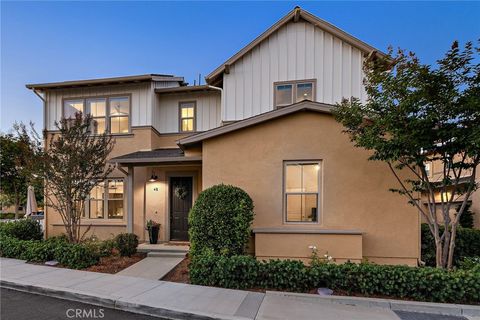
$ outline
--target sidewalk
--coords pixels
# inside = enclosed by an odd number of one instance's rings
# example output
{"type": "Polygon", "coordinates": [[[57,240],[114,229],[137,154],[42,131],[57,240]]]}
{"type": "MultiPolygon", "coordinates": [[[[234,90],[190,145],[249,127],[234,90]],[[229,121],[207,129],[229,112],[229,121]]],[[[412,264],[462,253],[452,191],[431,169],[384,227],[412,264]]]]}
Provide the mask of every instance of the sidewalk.
{"type": "Polygon", "coordinates": [[[152,280],[128,276],[106,274],[58,268],[39,265],[28,264],[20,260],[0,258],[0,286],[40,294],[138,313],[175,319],[266,319],[316,319],[335,320],[346,319],[359,320],[402,319],[390,309],[438,313],[462,316],[454,319],[480,319],[480,306],[468,306],[394,301],[394,300],[345,297],[330,297],[324,298],[314,295],[273,292],[262,293],[200,286],[152,280]]]}

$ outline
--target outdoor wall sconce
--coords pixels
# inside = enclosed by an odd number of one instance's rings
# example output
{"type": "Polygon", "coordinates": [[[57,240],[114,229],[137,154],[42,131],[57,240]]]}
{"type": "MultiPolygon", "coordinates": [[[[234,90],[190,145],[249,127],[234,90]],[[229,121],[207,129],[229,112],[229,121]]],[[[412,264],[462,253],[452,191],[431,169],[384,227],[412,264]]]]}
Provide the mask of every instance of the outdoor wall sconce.
{"type": "Polygon", "coordinates": [[[156,173],[153,171],[152,170],[152,174],[149,180],[147,181],[152,182],[156,182],[158,180],[158,176],[154,174],[156,173]]]}

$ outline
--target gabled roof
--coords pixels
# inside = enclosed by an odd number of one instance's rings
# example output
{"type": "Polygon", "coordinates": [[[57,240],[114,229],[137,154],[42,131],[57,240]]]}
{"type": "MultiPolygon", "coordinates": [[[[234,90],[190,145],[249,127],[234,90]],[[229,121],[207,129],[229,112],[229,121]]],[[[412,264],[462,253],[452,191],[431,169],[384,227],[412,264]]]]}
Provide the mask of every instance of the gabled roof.
{"type": "Polygon", "coordinates": [[[357,48],[361,51],[367,54],[371,53],[373,51],[384,57],[384,53],[342,30],[304,10],[297,6],[285,16],[242,49],[205,77],[207,83],[211,83],[219,76],[231,65],[276,31],[289,22],[292,21],[296,22],[302,19],[327,32],[357,48]]]}
{"type": "Polygon", "coordinates": [[[274,119],[298,112],[305,111],[317,112],[331,114],[334,106],[327,104],[305,100],[289,106],[267,112],[229,124],[219,127],[197,134],[186,137],[177,141],[177,143],[180,147],[192,145],[196,144],[204,140],[216,137],[228,133],[262,123],[274,119]]]}
{"type": "Polygon", "coordinates": [[[58,82],[45,83],[33,84],[27,84],[26,87],[33,90],[41,90],[50,89],[65,88],[86,87],[100,85],[125,84],[132,83],[136,83],[152,81],[170,81],[179,82],[182,86],[184,83],[184,77],[176,77],[172,75],[158,74],[145,74],[143,75],[138,75],[118,77],[106,78],[91,79],[81,80],[77,80],[58,82]]]}

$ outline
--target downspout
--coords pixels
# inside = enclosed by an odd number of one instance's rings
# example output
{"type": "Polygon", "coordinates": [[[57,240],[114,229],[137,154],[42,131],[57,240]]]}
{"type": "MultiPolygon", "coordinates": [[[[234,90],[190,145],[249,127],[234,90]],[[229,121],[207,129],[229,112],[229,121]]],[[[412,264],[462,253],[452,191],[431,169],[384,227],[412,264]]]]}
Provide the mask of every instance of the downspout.
{"type": "Polygon", "coordinates": [[[223,122],[225,118],[225,103],[224,99],[223,88],[218,87],[214,86],[208,85],[208,88],[212,88],[211,89],[220,91],[221,95],[221,121],[223,124],[223,122]]]}
{"type": "Polygon", "coordinates": [[[46,101],[45,97],[44,97],[35,89],[33,89],[34,94],[36,95],[42,100],[43,104],[43,119],[44,125],[43,127],[44,131],[45,131],[47,127],[46,120],[46,111],[47,113],[46,106],[46,101]]]}
{"type": "MultiPolygon", "coordinates": [[[[43,227],[43,238],[46,239],[48,238],[48,211],[47,213],[48,207],[46,197],[47,192],[46,187],[46,183],[44,183],[44,213],[43,218],[44,222],[43,227]]],[[[45,133],[46,127],[46,109],[47,105],[45,97],[44,97],[35,89],[31,90],[42,100],[43,104],[43,112],[44,132],[42,133],[45,133]]],[[[44,140],[45,142],[45,138],[44,136],[44,140]]],[[[44,144],[44,148],[46,147],[44,144]]]]}

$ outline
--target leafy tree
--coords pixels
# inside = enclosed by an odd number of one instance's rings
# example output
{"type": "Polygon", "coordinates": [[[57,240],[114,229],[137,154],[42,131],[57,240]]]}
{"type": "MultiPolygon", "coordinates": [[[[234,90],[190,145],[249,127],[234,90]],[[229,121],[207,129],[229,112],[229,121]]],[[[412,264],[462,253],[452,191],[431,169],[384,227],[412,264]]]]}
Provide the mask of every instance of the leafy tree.
{"type": "Polygon", "coordinates": [[[427,223],[435,240],[436,250],[436,267],[452,268],[457,227],[471,195],[479,187],[475,180],[476,172],[480,159],[480,66],[478,62],[479,47],[468,42],[462,50],[455,41],[443,58],[437,61],[436,67],[422,64],[414,54],[399,50],[394,54],[392,48],[384,58],[371,54],[364,64],[365,84],[368,99],[364,104],[357,99],[344,100],[335,109],[335,117],[343,126],[356,146],[372,151],[370,159],[386,162],[400,187],[391,190],[406,196],[409,202],[416,207],[427,223]],[[439,181],[431,181],[425,165],[430,162],[440,163],[444,173],[439,181]],[[449,212],[456,201],[461,201],[461,205],[455,217],[451,218],[449,212]]]}
{"type": "MultiPolygon", "coordinates": [[[[459,220],[460,226],[464,228],[474,228],[474,214],[475,214],[471,209],[471,203],[468,203],[464,209],[462,215],[459,220]]],[[[461,209],[462,205],[458,205],[456,208],[456,213],[457,215],[460,209],[461,209]]]]}
{"type": "Polygon", "coordinates": [[[15,218],[17,219],[19,215],[19,206],[25,206],[28,185],[34,185],[36,197],[40,203],[43,196],[43,186],[34,167],[30,167],[28,163],[36,163],[41,151],[41,143],[37,143],[38,140],[32,139],[36,133],[33,128],[33,124],[31,124],[32,130],[28,131],[25,125],[16,123],[13,127],[13,133],[4,134],[0,134],[0,188],[2,196],[2,204],[13,205],[15,208],[15,218]]]}
{"type": "Polygon", "coordinates": [[[63,119],[55,125],[59,132],[45,138],[48,140],[41,162],[41,171],[46,185],[45,198],[47,206],[54,209],[61,216],[66,232],[69,241],[74,243],[80,241],[87,232],[89,228],[82,234],[80,220],[85,208],[85,201],[95,185],[107,178],[114,168],[107,164],[107,158],[114,146],[112,136],[107,133],[93,136],[90,129],[92,120],[90,115],[85,116],[78,112],[73,119],[63,119]]]}

